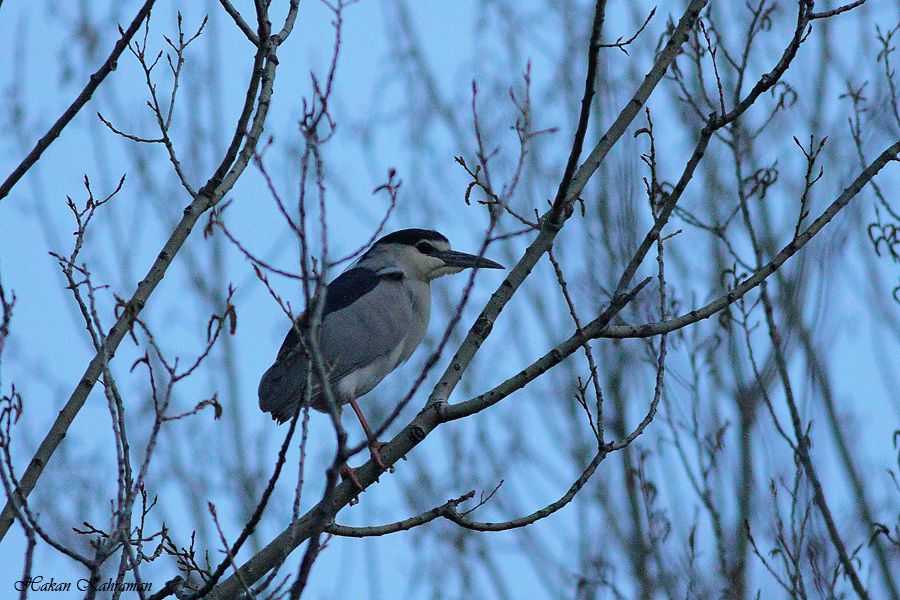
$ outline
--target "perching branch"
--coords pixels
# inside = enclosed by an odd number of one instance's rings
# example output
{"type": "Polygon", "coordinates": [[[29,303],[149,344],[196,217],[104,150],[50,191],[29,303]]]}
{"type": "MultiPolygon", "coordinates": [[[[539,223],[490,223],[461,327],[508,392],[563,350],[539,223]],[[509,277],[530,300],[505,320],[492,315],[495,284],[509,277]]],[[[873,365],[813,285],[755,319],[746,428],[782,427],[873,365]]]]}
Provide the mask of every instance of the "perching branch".
{"type": "MultiPolygon", "coordinates": [[[[494,321],[544,253],[548,251],[562,225],[550,217],[552,207],[542,220],[539,234],[492,297],[452,359],[448,368],[430,396],[426,408],[389,443],[382,447],[381,454],[386,465],[392,465],[429,434],[439,423],[447,419],[447,400],[492,327],[494,321]]],[[[600,163],[637,114],[676,57],[706,0],[692,0],[656,61],[629,103],[623,109],[585,162],[578,168],[566,190],[562,204],[566,218],[585,185],[600,163]]],[[[319,503],[248,561],[241,569],[243,579],[251,584],[284,560],[290,552],[327,524],[321,522],[356,497],[356,490],[349,481],[335,487],[328,504],[319,503]]],[[[233,575],[209,593],[209,598],[230,598],[240,591],[240,581],[233,575]]],[[[364,488],[373,483],[380,470],[370,461],[357,470],[358,481],[364,488]]],[[[600,318],[610,319],[629,301],[629,294],[621,293],[615,297],[611,306],[600,318]]],[[[486,398],[479,401],[487,406],[492,402],[486,398]]],[[[573,351],[582,345],[583,340],[574,344],[573,351]]],[[[635,293],[644,285],[640,283],[635,293]]],[[[560,361],[555,360],[547,368],[560,361]]]]}

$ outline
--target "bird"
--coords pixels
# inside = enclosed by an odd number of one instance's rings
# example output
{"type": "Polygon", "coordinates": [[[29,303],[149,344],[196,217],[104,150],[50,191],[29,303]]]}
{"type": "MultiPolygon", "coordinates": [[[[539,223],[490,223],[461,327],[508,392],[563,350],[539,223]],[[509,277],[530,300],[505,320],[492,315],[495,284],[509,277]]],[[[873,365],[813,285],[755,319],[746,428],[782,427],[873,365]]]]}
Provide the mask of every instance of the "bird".
{"type": "MultiPolygon", "coordinates": [[[[467,269],[504,269],[501,264],[480,256],[452,250],[447,237],[437,231],[426,229],[404,229],[382,236],[356,261],[326,286],[319,341],[320,354],[328,371],[327,380],[339,412],[342,406],[350,403],[366,435],[371,458],[382,471],[387,469],[379,453],[382,443],[376,439],[356,400],[373,390],[385,377],[410,358],[423,339],[430,319],[431,303],[431,281],[467,269]]],[[[329,412],[328,398],[319,384],[309,349],[310,319],[308,310],[291,325],[273,363],[262,376],[258,389],[259,408],[280,424],[292,419],[301,407],[307,406],[322,412],[329,412]],[[313,383],[307,391],[308,378],[313,383]]],[[[361,489],[352,469],[345,465],[342,473],[361,489]]]]}

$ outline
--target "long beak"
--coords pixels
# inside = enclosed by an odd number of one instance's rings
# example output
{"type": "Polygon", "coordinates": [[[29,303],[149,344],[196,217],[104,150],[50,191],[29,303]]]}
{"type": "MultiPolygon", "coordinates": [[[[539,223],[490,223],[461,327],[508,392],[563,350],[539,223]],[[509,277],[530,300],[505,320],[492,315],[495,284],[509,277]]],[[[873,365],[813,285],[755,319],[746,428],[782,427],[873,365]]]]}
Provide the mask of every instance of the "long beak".
{"type": "Polygon", "coordinates": [[[436,252],[433,255],[443,260],[446,266],[462,269],[471,268],[481,268],[504,269],[504,266],[494,261],[479,256],[451,250],[436,252]]]}

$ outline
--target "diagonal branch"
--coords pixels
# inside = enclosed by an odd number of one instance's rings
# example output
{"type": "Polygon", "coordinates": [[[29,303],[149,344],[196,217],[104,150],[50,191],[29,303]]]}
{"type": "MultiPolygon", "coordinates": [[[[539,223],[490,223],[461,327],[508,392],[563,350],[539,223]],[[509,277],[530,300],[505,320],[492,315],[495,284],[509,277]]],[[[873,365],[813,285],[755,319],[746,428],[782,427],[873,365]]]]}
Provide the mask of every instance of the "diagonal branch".
{"type": "Polygon", "coordinates": [[[510,378],[488,391],[469,400],[452,404],[442,404],[441,416],[444,421],[458,420],[475,414],[495,404],[539,377],[583,346],[589,340],[596,336],[591,333],[600,329],[611,321],[627,304],[631,302],[650,281],[649,276],[626,294],[614,297],[605,311],[583,329],[579,330],[568,339],[557,346],[510,378]]]}
{"type": "Polygon", "coordinates": [[[587,131],[592,103],[595,92],[595,85],[597,73],[601,32],[605,17],[606,0],[598,0],[596,3],[594,17],[588,49],[588,61],[585,85],[578,122],[574,138],[563,176],[560,182],[551,213],[554,223],[561,225],[564,218],[561,218],[564,213],[566,206],[565,200],[583,149],[583,144],[587,131]]]}
{"type": "Polygon", "coordinates": [[[586,332],[602,338],[638,338],[651,337],[680,329],[692,324],[711,317],[758,286],[804,246],[818,233],[890,162],[900,160],[900,139],[875,158],[844,190],[815,221],[786,245],[767,263],[742,282],[727,293],[704,306],[674,318],[665,321],[640,325],[609,325],[597,331],[592,328],[593,322],[585,328],[586,332]]]}
{"type": "MultiPolygon", "coordinates": [[[[110,329],[101,349],[95,355],[30,462],[21,480],[21,492],[26,498],[33,489],[45,466],[65,436],[70,425],[81,409],[102,371],[106,360],[110,360],[169,267],[203,213],[215,206],[233,186],[251,160],[262,133],[273,91],[277,61],[276,52],[283,38],[268,37],[269,20],[262,14],[258,20],[262,39],[267,40],[257,50],[244,104],[233,138],[216,171],[185,209],[183,215],[115,323],[110,329]]],[[[0,516],[0,540],[4,537],[13,521],[18,498],[9,498],[0,516]]],[[[298,12],[289,11],[283,31],[290,32],[298,12]]]]}
{"type": "MultiPolygon", "coordinates": [[[[479,348],[490,332],[495,321],[506,305],[545,252],[551,248],[562,226],[546,216],[541,219],[541,227],[537,236],[491,298],[466,336],[428,400],[429,404],[447,401],[479,348]]],[[[707,4],[707,0],[692,0],[656,61],[632,97],[597,143],[584,163],[577,169],[566,191],[564,216],[568,215],[589,180],[634,119],[679,53],[702,8],[707,4]]]]}
{"type": "Polygon", "coordinates": [[[259,47],[259,37],[252,29],[244,19],[238,10],[233,6],[229,0],[220,0],[220,3],[225,11],[231,16],[237,26],[244,34],[247,38],[255,47],[259,47]]]}
{"type": "MultiPolygon", "coordinates": [[[[380,450],[385,465],[392,465],[424,439],[442,422],[447,419],[448,399],[502,310],[542,256],[550,249],[563,224],[551,218],[549,210],[542,220],[538,235],[484,308],[429,398],[427,405],[403,430],[380,450]]],[[[588,158],[576,171],[567,187],[562,215],[565,220],[590,178],[636,116],[679,53],[702,8],[709,0],[692,0],[665,46],[659,53],[654,64],[632,97],[594,148],[588,158]]],[[[286,529],[241,567],[241,578],[252,585],[277,565],[282,563],[291,552],[331,521],[332,516],[358,495],[358,490],[348,481],[336,486],[327,502],[321,501],[286,529]]],[[[209,599],[227,599],[235,597],[241,590],[240,580],[233,574],[208,594],[209,599]]],[[[370,460],[357,470],[357,479],[364,488],[373,483],[381,472],[370,460]]],[[[598,319],[605,324],[627,303],[629,294],[618,293],[612,301],[623,305],[606,310],[598,319]]],[[[549,357],[548,368],[559,362],[554,349],[549,357]]],[[[579,348],[584,340],[574,342],[570,354],[579,348]]],[[[635,293],[646,284],[642,281],[635,293]]],[[[473,406],[464,402],[458,406],[473,406]]]]}
{"type": "MultiPolygon", "coordinates": [[[[37,142],[34,147],[5,180],[0,185],[0,200],[7,196],[11,190],[21,178],[38,160],[42,154],[62,132],[68,124],[91,98],[93,94],[103,81],[116,67],[119,58],[142,23],[149,15],[155,0],[146,0],[126,30],[120,29],[121,37],[116,43],[112,51],[100,68],[90,76],[89,81],[72,103],[37,142]]],[[[0,540],[6,528],[0,527],[0,540]]]]}

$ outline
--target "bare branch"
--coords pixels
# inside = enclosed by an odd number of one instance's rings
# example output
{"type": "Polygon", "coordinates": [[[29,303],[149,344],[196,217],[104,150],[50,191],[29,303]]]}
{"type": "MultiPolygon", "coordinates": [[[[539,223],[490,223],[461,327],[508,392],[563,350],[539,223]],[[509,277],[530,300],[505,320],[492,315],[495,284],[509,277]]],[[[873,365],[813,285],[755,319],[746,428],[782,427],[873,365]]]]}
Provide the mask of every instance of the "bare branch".
{"type": "MultiPolygon", "coordinates": [[[[183,217],[173,231],[144,278],[126,304],[126,308],[111,328],[101,350],[95,355],[30,462],[21,480],[22,493],[27,496],[34,487],[48,461],[64,437],[67,429],[80,410],[101,373],[105,360],[111,360],[120,344],[132,326],[134,319],[141,311],[203,213],[216,205],[231,188],[250,162],[262,132],[272,93],[278,60],[275,54],[282,40],[270,39],[257,50],[242,112],[238,120],[233,139],[215,172],[184,211],[183,217]]],[[[13,520],[13,508],[8,500],[0,517],[0,540],[6,534],[13,520]]],[[[296,10],[287,15],[285,23],[288,33],[296,18],[296,10]]],[[[260,18],[261,37],[268,39],[268,27],[266,19],[260,18]]]]}
{"type": "Polygon", "coordinates": [[[224,9],[232,18],[237,26],[244,34],[254,47],[259,47],[259,37],[247,23],[243,18],[239,11],[233,6],[229,0],[220,0],[220,3],[224,9]]]}
{"type": "MultiPolygon", "coordinates": [[[[633,326],[629,325],[610,325],[595,334],[599,337],[613,338],[650,337],[677,330],[712,316],[758,286],[804,246],[817,234],[891,161],[896,161],[900,148],[900,139],[877,156],[832,203],[825,211],[802,232],[796,236],[786,245],[767,263],[727,293],[701,308],[663,322],[633,326]]],[[[592,334],[590,324],[585,329],[592,334]]]]}
{"type": "Polygon", "coordinates": [[[476,491],[472,490],[456,499],[448,500],[445,504],[409,518],[392,523],[378,526],[356,527],[346,526],[334,523],[326,527],[325,531],[332,534],[345,537],[366,537],[381,536],[411,529],[432,521],[440,517],[445,517],[455,510],[459,504],[474,497],[476,491]]]}
{"type": "MultiPolygon", "coordinates": [[[[144,20],[147,19],[156,0],[146,0],[126,30],[120,30],[121,36],[110,54],[99,69],[91,75],[89,81],[73,102],[38,141],[29,153],[0,185],[0,200],[6,197],[13,187],[30,168],[36,163],[42,154],[90,99],[103,80],[116,68],[118,59],[126,48],[144,20]]],[[[3,524],[8,520],[4,517],[0,521],[0,540],[9,526],[3,524]]]]}
{"type": "Polygon", "coordinates": [[[866,2],[866,0],[854,0],[854,1],[836,8],[834,9],[810,13],[810,20],[829,18],[851,10],[860,6],[866,2]]]}

